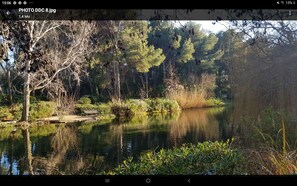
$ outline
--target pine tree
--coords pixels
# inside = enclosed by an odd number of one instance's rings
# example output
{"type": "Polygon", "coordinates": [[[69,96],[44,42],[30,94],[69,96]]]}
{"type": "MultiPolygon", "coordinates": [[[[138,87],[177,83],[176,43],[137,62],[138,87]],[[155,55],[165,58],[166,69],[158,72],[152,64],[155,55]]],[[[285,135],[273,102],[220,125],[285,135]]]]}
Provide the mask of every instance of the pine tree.
{"type": "Polygon", "coordinates": [[[148,23],[144,21],[139,21],[135,22],[131,23],[127,23],[125,28],[121,36],[123,44],[124,52],[124,56],[127,63],[129,65],[133,67],[139,72],[148,72],[151,67],[154,66],[158,66],[165,60],[165,56],[162,54],[163,50],[159,48],[157,49],[152,45],[149,46],[147,41],[148,37],[148,33],[150,30],[148,27],[148,23]]]}
{"type": "Polygon", "coordinates": [[[179,50],[181,50],[180,54],[177,59],[178,62],[187,63],[188,61],[193,59],[193,54],[195,51],[193,43],[192,43],[190,38],[188,39],[186,39],[181,49],[179,50]]]}

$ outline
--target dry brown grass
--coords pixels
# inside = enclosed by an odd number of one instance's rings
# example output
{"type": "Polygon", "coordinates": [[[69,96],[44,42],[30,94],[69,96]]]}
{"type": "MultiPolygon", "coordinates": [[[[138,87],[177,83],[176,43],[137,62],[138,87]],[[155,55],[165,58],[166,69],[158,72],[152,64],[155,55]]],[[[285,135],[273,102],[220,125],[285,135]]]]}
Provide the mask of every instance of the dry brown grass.
{"type": "Polygon", "coordinates": [[[297,173],[297,155],[296,151],[291,151],[286,153],[285,155],[271,148],[266,148],[268,149],[256,150],[252,150],[250,149],[245,152],[247,165],[247,169],[249,174],[258,175],[292,175],[297,173]]]}
{"type": "Polygon", "coordinates": [[[206,102],[205,95],[204,91],[200,90],[185,90],[184,89],[180,90],[174,91],[167,93],[167,97],[170,99],[176,100],[182,109],[195,108],[204,106],[206,102]]]}
{"type": "Polygon", "coordinates": [[[188,86],[187,84],[185,89],[184,86],[178,86],[170,90],[166,93],[166,97],[170,99],[176,100],[182,109],[195,108],[207,106],[206,98],[207,99],[214,97],[214,91],[215,87],[216,79],[215,75],[212,75],[205,73],[198,77],[192,74],[189,75],[188,86]]]}

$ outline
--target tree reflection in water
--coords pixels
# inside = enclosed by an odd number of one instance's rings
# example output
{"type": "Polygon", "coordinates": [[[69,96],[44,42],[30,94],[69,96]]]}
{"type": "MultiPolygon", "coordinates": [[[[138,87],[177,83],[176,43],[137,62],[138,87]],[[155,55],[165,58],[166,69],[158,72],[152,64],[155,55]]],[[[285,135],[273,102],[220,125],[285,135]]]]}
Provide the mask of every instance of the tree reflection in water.
{"type": "Polygon", "coordinates": [[[192,109],[184,110],[181,114],[178,120],[173,121],[169,122],[169,133],[168,137],[173,146],[179,146],[183,143],[189,138],[197,142],[207,140],[219,140],[219,124],[215,117],[218,113],[222,112],[224,108],[213,108],[211,109],[192,109]]]}
{"type": "Polygon", "coordinates": [[[10,129],[0,131],[0,155],[1,165],[0,174],[6,174],[63,175],[78,175],[87,174],[92,175],[100,173],[103,170],[107,171],[121,163],[129,156],[131,155],[136,161],[142,153],[153,150],[159,151],[162,148],[170,148],[179,146],[183,143],[195,143],[207,140],[222,140],[222,138],[229,137],[228,131],[229,131],[228,119],[222,114],[223,108],[212,109],[192,109],[183,111],[180,115],[158,115],[144,119],[135,120],[124,123],[96,123],[54,124],[31,127],[30,129],[17,130],[13,137],[9,137],[10,129]],[[225,121],[223,125],[221,121],[225,121]]]}
{"type": "Polygon", "coordinates": [[[25,151],[26,149],[24,160],[25,158],[25,162],[28,172],[28,174],[33,175],[34,175],[34,173],[32,163],[32,158],[33,160],[32,153],[32,147],[30,137],[30,133],[28,128],[24,129],[23,128],[22,132],[25,144],[25,151]]]}
{"type": "Polygon", "coordinates": [[[75,174],[84,168],[84,162],[79,150],[78,145],[78,141],[76,131],[76,129],[62,125],[57,128],[56,132],[53,136],[51,140],[51,146],[52,150],[47,157],[40,157],[36,158],[35,167],[40,167],[45,171],[41,174],[51,175],[71,174],[75,174]]]}

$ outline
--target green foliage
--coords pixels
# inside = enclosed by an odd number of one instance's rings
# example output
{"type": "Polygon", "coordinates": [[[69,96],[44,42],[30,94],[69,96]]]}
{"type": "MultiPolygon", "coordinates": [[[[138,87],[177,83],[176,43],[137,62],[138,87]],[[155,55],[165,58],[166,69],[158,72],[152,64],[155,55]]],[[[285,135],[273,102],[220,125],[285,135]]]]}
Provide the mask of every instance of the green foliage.
{"type": "Polygon", "coordinates": [[[209,98],[211,99],[207,99],[205,102],[205,107],[214,107],[219,106],[223,106],[226,104],[224,102],[217,98],[209,98]]]}
{"type": "Polygon", "coordinates": [[[98,111],[100,115],[105,115],[112,114],[111,107],[109,104],[101,103],[103,104],[99,104],[97,108],[98,111]]]}
{"type": "Polygon", "coordinates": [[[287,146],[288,150],[295,150],[297,146],[296,142],[297,136],[295,132],[286,132],[287,131],[296,131],[296,124],[292,120],[292,116],[288,115],[287,113],[283,113],[275,110],[271,108],[267,108],[259,114],[257,119],[251,118],[244,118],[242,122],[244,126],[245,125],[251,125],[249,133],[254,133],[249,139],[250,141],[250,145],[254,145],[258,147],[263,147],[267,148],[268,147],[277,151],[283,151],[287,146]],[[284,147],[284,139],[286,144],[284,147]],[[283,130],[285,133],[283,136],[283,130]]]}
{"type": "Polygon", "coordinates": [[[12,104],[10,107],[6,106],[0,107],[0,120],[19,120],[21,119],[22,109],[22,105],[20,104],[12,104]]]}
{"type": "Polygon", "coordinates": [[[148,27],[148,23],[143,21],[135,21],[131,22],[126,22],[127,25],[125,29],[121,32],[121,36],[124,44],[125,52],[124,50],[124,55],[129,65],[130,65],[135,68],[138,72],[148,72],[151,67],[154,66],[159,66],[165,59],[165,57],[162,52],[163,52],[161,48],[155,49],[156,48],[152,45],[148,45],[147,36],[148,38],[148,32],[150,31],[148,27]]]}
{"type": "Polygon", "coordinates": [[[188,61],[193,59],[193,54],[195,51],[193,43],[192,43],[190,38],[188,39],[186,39],[181,49],[180,54],[178,57],[177,61],[180,62],[184,63],[188,62],[188,61]]]}
{"type": "MultiPolygon", "coordinates": [[[[7,105],[9,104],[8,97],[10,95],[5,94],[1,94],[0,97],[0,105],[7,105]]],[[[13,103],[16,104],[22,104],[23,102],[23,95],[13,95],[12,100],[13,103]]],[[[30,103],[34,103],[38,102],[42,100],[46,100],[46,98],[42,96],[30,96],[30,103]]]]}
{"type": "Polygon", "coordinates": [[[98,110],[98,106],[91,104],[75,104],[75,109],[78,114],[84,114],[84,111],[91,110],[98,110]]]}
{"type": "MultiPolygon", "coordinates": [[[[14,95],[13,98],[13,102],[16,103],[22,104],[23,102],[23,95],[14,95]]],[[[30,100],[32,97],[33,96],[30,96],[30,100]]],[[[34,98],[33,99],[34,101],[34,98]]]]}
{"type": "Polygon", "coordinates": [[[6,94],[0,94],[0,104],[3,105],[7,105],[8,103],[8,95],[6,94]]]}
{"type": "Polygon", "coordinates": [[[0,120],[12,120],[13,118],[13,117],[12,113],[11,113],[9,108],[6,106],[2,107],[0,107],[0,120]]]}
{"type": "Polygon", "coordinates": [[[215,46],[218,41],[218,39],[214,34],[210,34],[210,35],[204,38],[203,46],[202,48],[205,53],[214,49],[215,46]]]}
{"type": "Polygon", "coordinates": [[[158,113],[175,112],[179,112],[181,109],[179,105],[175,100],[165,99],[157,98],[153,98],[155,99],[146,99],[145,101],[149,106],[148,112],[153,113],[158,113]]]}
{"type": "Polygon", "coordinates": [[[85,104],[83,105],[91,104],[91,99],[88,97],[84,96],[82,97],[78,100],[79,105],[80,104],[85,104]]]}
{"type": "Polygon", "coordinates": [[[174,100],[164,99],[164,106],[167,111],[172,113],[173,112],[177,112],[181,111],[181,109],[178,103],[176,103],[178,102],[174,100]]]}
{"type": "MultiPolygon", "coordinates": [[[[75,104],[75,108],[77,113],[80,114],[84,114],[84,111],[91,110],[97,110],[100,116],[101,115],[110,115],[112,114],[111,107],[109,104],[103,103],[97,105],[93,104],[90,104],[89,100],[85,99],[83,99],[88,101],[85,101],[85,104],[75,104]]],[[[84,102],[79,102],[82,103],[84,102]]]]}
{"type": "Polygon", "coordinates": [[[99,118],[100,121],[113,121],[111,120],[115,119],[116,116],[115,115],[111,113],[111,114],[100,115],[99,118]]]}
{"type": "Polygon", "coordinates": [[[115,116],[116,115],[117,118],[122,117],[132,117],[133,115],[133,114],[126,105],[117,103],[115,105],[114,103],[111,107],[112,112],[115,116]]]}
{"type": "Polygon", "coordinates": [[[14,118],[14,120],[20,120],[22,116],[22,113],[23,107],[21,103],[16,103],[18,104],[13,104],[11,107],[11,113],[13,114],[14,118]]]}
{"type": "Polygon", "coordinates": [[[145,101],[138,99],[129,99],[125,101],[125,103],[130,110],[134,113],[146,113],[148,109],[148,105],[145,101]]]}
{"type": "Polygon", "coordinates": [[[157,113],[161,113],[165,112],[165,109],[162,103],[162,99],[158,98],[154,98],[156,99],[146,99],[145,102],[149,105],[149,109],[148,111],[152,113],[156,112],[157,113]]]}
{"type": "Polygon", "coordinates": [[[242,123],[241,130],[244,130],[239,134],[243,141],[247,141],[246,147],[253,150],[248,150],[245,155],[247,160],[246,165],[248,170],[251,174],[272,175],[291,175],[296,173],[297,169],[296,138],[297,140],[296,129],[296,123],[293,118],[289,114],[279,111],[277,111],[271,107],[268,107],[259,114],[257,118],[252,117],[248,118],[246,117],[242,119],[242,123]]]}
{"type": "Polygon", "coordinates": [[[147,103],[145,101],[136,99],[129,99],[123,102],[117,102],[112,104],[111,109],[113,113],[114,114],[118,117],[132,117],[135,115],[146,115],[149,107],[147,103]]]}
{"type": "Polygon", "coordinates": [[[149,152],[141,156],[139,162],[134,162],[131,157],[124,161],[123,164],[111,171],[103,174],[120,175],[198,175],[196,174],[205,175],[227,175],[244,174],[244,169],[243,164],[244,160],[241,154],[234,150],[230,146],[231,144],[229,140],[226,142],[205,142],[196,144],[183,144],[181,147],[167,150],[161,149],[159,153],[153,152],[149,152]]]}
{"type": "Polygon", "coordinates": [[[33,121],[40,118],[44,118],[52,116],[57,110],[57,106],[55,102],[45,101],[41,101],[36,103],[31,104],[29,116],[29,120],[33,121]]]}

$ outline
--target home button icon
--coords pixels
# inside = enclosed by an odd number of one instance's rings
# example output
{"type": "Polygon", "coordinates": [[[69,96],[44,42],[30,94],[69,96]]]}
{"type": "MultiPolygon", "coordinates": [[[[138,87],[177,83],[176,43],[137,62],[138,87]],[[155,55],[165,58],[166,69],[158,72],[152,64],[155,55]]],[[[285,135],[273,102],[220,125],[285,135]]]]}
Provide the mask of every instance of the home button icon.
{"type": "Polygon", "coordinates": [[[151,179],[149,178],[148,177],[145,181],[147,182],[145,183],[151,183],[151,179]]]}

